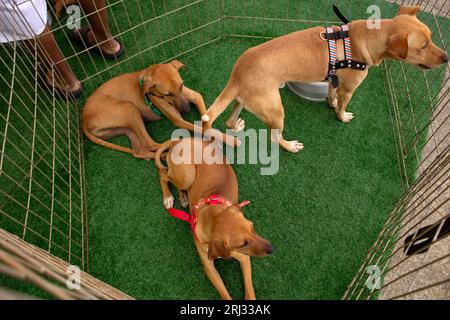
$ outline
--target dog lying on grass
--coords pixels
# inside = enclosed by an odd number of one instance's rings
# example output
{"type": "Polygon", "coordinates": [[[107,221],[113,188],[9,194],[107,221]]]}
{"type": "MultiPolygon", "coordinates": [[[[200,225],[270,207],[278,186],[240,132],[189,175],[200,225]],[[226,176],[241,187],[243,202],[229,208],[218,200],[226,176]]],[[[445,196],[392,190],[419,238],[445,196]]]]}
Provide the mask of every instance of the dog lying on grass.
{"type": "MultiPolygon", "coordinates": [[[[243,107],[253,113],[271,129],[279,129],[272,131],[271,140],[290,152],[296,153],[303,148],[303,144],[297,141],[286,141],[282,135],[285,114],[280,95],[279,88],[287,82],[321,82],[327,77],[331,58],[328,47],[328,41],[324,37],[325,27],[314,27],[279,37],[247,50],[237,61],[231,73],[230,79],[222,92],[207,111],[209,121],[204,124],[204,128],[210,128],[215,119],[222,113],[231,101],[236,100],[230,117],[226,123],[228,128],[242,130],[246,124],[238,117],[243,107]]],[[[432,42],[430,29],[416,18],[416,14],[420,7],[410,7],[402,6],[395,18],[381,20],[381,27],[377,29],[368,29],[366,20],[359,20],[348,23],[348,29],[354,61],[363,61],[365,67],[376,66],[384,59],[392,59],[406,62],[424,69],[431,69],[449,61],[447,54],[432,42]]],[[[353,119],[353,114],[345,111],[354,92],[366,77],[368,73],[367,68],[360,70],[347,68],[336,70],[340,81],[336,90],[330,83],[327,101],[335,109],[338,119],[346,123],[353,119]]],[[[344,53],[343,40],[336,40],[338,60],[342,60],[344,53]]],[[[334,27],[336,33],[340,28],[334,27]]]]}
{"type": "MultiPolygon", "coordinates": [[[[253,227],[253,223],[245,218],[241,208],[245,203],[238,204],[238,185],[236,176],[231,166],[227,164],[224,156],[222,164],[206,164],[203,154],[201,164],[187,163],[180,163],[176,158],[179,150],[190,153],[193,159],[195,150],[204,150],[209,142],[194,138],[186,138],[180,141],[166,141],[158,150],[155,155],[155,163],[159,170],[160,182],[163,194],[164,206],[170,210],[173,206],[174,198],[169,188],[169,181],[178,188],[180,204],[184,207],[190,206],[191,217],[180,218],[191,223],[191,229],[194,234],[195,244],[206,274],[223,299],[232,299],[214,265],[214,260],[220,257],[226,259],[233,258],[239,261],[243,273],[246,299],[256,299],[252,282],[250,256],[266,256],[272,252],[272,245],[266,240],[257,235],[253,227]],[[161,163],[161,157],[167,150],[166,159],[168,168],[161,163]],[[203,148],[194,147],[194,143],[202,144],[203,148]]],[[[182,215],[186,213],[176,210],[182,215]]]]}
{"type": "MultiPolygon", "coordinates": [[[[184,64],[176,60],[167,63],[152,65],[146,69],[121,75],[109,80],[98,88],[88,99],[83,109],[82,115],[83,131],[88,138],[95,143],[108,148],[128,153],[137,158],[150,159],[154,158],[154,152],[161,146],[149,136],[143,121],[153,121],[160,120],[162,116],[166,116],[175,126],[192,131],[197,130],[201,132],[202,128],[182,119],[181,112],[190,112],[190,102],[196,106],[201,116],[205,115],[206,109],[203,97],[197,92],[188,88],[184,83],[179,73],[184,64]],[[118,135],[126,135],[131,142],[132,148],[125,147],[114,144],[105,140],[118,135]]],[[[232,144],[239,141],[231,137],[227,140],[225,134],[216,135],[220,140],[220,137],[232,144]]]]}

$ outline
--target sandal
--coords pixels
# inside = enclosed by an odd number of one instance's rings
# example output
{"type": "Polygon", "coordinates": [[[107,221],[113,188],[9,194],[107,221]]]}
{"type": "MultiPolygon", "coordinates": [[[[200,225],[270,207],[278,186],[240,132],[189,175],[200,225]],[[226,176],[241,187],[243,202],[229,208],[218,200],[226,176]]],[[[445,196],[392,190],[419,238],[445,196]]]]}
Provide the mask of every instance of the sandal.
{"type": "Polygon", "coordinates": [[[114,39],[119,43],[120,49],[115,53],[109,53],[105,52],[97,45],[93,45],[88,42],[88,34],[91,29],[89,25],[84,25],[80,29],[76,29],[72,30],[69,34],[70,39],[80,46],[89,50],[92,50],[98,53],[108,59],[112,59],[113,60],[118,58],[122,56],[124,52],[124,46],[122,42],[118,39],[114,39]]]}
{"type": "Polygon", "coordinates": [[[74,91],[68,91],[57,87],[53,87],[52,85],[47,82],[47,76],[48,68],[44,67],[43,63],[39,63],[38,70],[38,82],[42,88],[48,89],[52,93],[54,89],[54,91],[57,96],[64,97],[73,97],[74,99],[78,99],[83,93],[84,92],[84,88],[83,83],[80,83],[80,87],[78,90],[74,91]]]}

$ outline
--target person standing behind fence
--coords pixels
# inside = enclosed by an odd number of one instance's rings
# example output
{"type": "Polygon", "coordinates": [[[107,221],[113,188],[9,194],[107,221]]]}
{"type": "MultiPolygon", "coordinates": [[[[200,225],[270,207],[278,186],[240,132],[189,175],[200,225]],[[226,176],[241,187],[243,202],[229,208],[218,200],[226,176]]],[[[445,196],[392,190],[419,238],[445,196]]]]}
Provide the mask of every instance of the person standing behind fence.
{"type": "MultiPolygon", "coordinates": [[[[46,87],[52,90],[53,88],[63,96],[67,94],[77,98],[83,93],[83,86],[71,69],[57,44],[47,20],[47,9],[46,0],[0,0],[0,42],[4,43],[22,40],[36,40],[34,41],[25,41],[29,48],[37,48],[41,62],[45,65],[42,77],[46,87]]],[[[124,47],[121,41],[113,37],[110,31],[105,4],[105,0],[77,0],[86,15],[90,24],[71,31],[69,35],[71,40],[85,48],[95,51],[108,59],[117,59],[124,53],[124,47]]]]}

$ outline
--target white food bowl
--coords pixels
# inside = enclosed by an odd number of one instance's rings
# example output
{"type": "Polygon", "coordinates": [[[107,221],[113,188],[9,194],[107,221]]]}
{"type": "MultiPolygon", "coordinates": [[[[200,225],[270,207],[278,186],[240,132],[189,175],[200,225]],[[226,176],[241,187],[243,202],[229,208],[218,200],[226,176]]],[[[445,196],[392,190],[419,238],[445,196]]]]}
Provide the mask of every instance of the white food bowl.
{"type": "Polygon", "coordinates": [[[308,83],[292,82],[288,82],[287,85],[290,89],[292,91],[297,95],[308,100],[315,101],[325,101],[327,97],[328,93],[328,82],[318,82],[308,83]]]}

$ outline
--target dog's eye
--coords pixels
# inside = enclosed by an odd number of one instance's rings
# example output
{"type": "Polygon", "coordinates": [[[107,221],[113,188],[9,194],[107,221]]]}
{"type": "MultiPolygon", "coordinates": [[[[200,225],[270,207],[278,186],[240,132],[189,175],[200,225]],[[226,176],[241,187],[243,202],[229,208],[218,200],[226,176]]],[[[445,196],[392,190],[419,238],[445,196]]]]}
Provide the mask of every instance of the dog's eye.
{"type": "Polygon", "coordinates": [[[161,96],[154,93],[149,92],[146,94],[157,97],[158,98],[163,99],[164,97],[165,96],[161,96]]]}
{"type": "Polygon", "coordinates": [[[246,239],[243,244],[240,246],[238,247],[241,248],[242,248],[248,245],[248,241],[246,239]]]}
{"type": "Polygon", "coordinates": [[[163,93],[164,96],[173,96],[173,94],[169,92],[170,93],[163,93]]]}
{"type": "Polygon", "coordinates": [[[422,50],[427,48],[429,44],[427,41],[424,46],[421,48],[422,50]]]}

